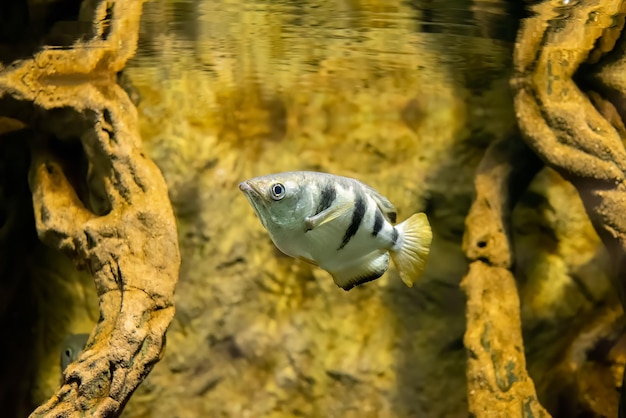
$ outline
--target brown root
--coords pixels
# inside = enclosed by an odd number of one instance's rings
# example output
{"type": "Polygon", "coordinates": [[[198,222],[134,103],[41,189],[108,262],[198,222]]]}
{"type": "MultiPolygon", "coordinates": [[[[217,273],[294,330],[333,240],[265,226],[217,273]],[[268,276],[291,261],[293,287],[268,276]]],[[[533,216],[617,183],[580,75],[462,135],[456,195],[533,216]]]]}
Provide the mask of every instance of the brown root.
{"type": "Polygon", "coordinates": [[[534,383],[527,373],[521,331],[519,300],[515,281],[511,272],[505,268],[490,266],[480,261],[475,261],[470,266],[469,272],[463,279],[462,286],[467,296],[467,330],[463,339],[468,352],[467,380],[468,388],[468,404],[470,413],[477,417],[546,417],[550,416],[540,404],[536,396],[534,383]]]}
{"type": "MultiPolygon", "coordinates": [[[[608,101],[593,91],[584,94],[573,78],[582,64],[603,65],[602,59],[615,45],[623,26],[626,3],[620,0],[596,0],[563,7],[562,2],[543,2],[532,7],[533,16],[523,22],[516,46],[514,64],[515,75],[512,80],[516,113],[525,142],[544,162],[573,184],[579,194],[594,228],[609,251],[613,265],[612,284],[623,306],[626,306],[626,221],[623,216],[626,206],[626,151],[623,145],[625,129],[618,110],[608,101]]],[[[603,393],[596,387],[579,384],[569,392],[571,397],[580,396],[588,401],[587,409],[605,413],[615,413],[616,405],[601,405],[600,410],[592,405],[598,399],[615,400],[614,386],[603,393]]],[[[601,379],[609,380],[608,388],[613,383],[609,373],[601,368],[588,368],[586,377],[577,383],[601,379]]],[[[568,372],[574,375],[581,374],[582,366],[568,372]]]]}
{"type": "Polygon", "coordinates": [[[10,116],[31,125],[39,138],[31,146],[30,184],[38,236],[46,244],[67,254],[79,268],[86,269],[94,278],[99,299],[100,319],[82,353],[64,372],[63,384],[56,394],[32,413],[31,417],[118,416],[131,395],[162,356],[166,331],[174,315],[173,297],[180,263],[175,220],[164,179],[156,165],[141,152],[136,110],[125,92],[116,83],[115,75],[132,55],[136,47],[142,1],[83,3],[93,6],[93,25],[92,38],[65,50],[43,50],[32,58],[0,71],[0,98],[21,106],[4,105],[2,110],[10,116]],[[67,174],[65,162],[47,145],[56,140],[67,141],[76,137],[80,139],[88,167],[86,186],[79,189],[67,174]],[[105,15],[112,17],[104,26],[105,15]]]}
{"type": "MultiPolygon", "coordinates": [[[[626,153],[616,123],[606,119],[602,113],[614,120],[617,115],[606,105],[601,106],[599,111],[573,81],[571,77],[585,59],[603,33],[611,26],[612,17],[624,11],[623,1],[594,1],[573,8],[572,18],[564,23],[565,27],[558,30],[550,29],[548,22],[551,15],[549,5],[543,4],[537,7],[539,14],[528,21],[521,30],[515,61],[517,76],[513,81],[516,112],[526,142],[546,163],[574,185],[579,193],[594,227],[611,255],[615,268],[613,285],[624,305],[626,301],[626,283],[624,279],[626,272],[626,220],[623,216],[626,199],[626,153]],[[545,44],[540,47],[523,41],[532,37],[538,38],[536,29],[544,33],[545,44]],[[592,11],[596,19],[595,24],[580,25],[592,11]]],[[[595,102],[601,104],[597,97],[591,95],[595,102]]]]}
{"type": "Polygon", "coordinates": [[[464,278],[461,285],[467,296],[465,346],[468,351],[467,382],[469,412],[478,417],[501,416],[513,417],[530,416],[550,416],[538,402],[534,385],[527,372],[521,330],[519,299],[514,278],[511,272],[512,256],[509,229],[510,211],[519,194],[541,167],[541,162],[516,138],[492,143],[477,170],[475,178],[476,198],[466,219],[466,229],[463,246],[467,257],[472,260],[468,273],[464,278]]]}

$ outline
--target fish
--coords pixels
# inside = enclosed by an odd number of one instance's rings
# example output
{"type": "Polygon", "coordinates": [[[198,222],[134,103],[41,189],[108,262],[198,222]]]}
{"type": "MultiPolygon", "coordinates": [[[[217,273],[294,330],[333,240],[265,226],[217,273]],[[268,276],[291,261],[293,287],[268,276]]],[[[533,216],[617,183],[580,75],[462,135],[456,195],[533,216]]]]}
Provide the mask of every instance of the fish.
{"type": "Polygon", "coordinates": [[[373,188],[356,179],[322,172],[304,171],[290,171],[256,177],[240,182],[239,186],[275,245],[282,253],[317,266],[329,273],[337,286],[347,291],[355,287],[379,278],[387,271],[391,257],[405,286],[412,287],[424,271],[432,239],[432,231],[426,214],[422,212],[416,213],[395,226],[397,214],[396,208],[389,200],[373,188]]]}
{"type": "Polygon", "coordinates": [[[80,353],[84,348],[86,344],[90,334],[84,333],[79,334],[70,334],[65,337],[62,344],[61,348],[60,359],[61,370],[63,373],[70,363],[74,362],[78,357],[80,353]]]}

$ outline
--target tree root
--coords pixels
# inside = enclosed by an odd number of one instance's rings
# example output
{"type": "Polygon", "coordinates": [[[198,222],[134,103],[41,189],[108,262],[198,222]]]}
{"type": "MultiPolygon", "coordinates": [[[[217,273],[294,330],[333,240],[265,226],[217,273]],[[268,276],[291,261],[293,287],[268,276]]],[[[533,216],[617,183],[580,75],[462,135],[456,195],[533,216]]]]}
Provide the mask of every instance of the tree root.
{"type": "Polygon", "coordinates": [[[79,268],[87,269],[93,275],[99,299],[100,318],[83,352],[65,371],[62,386],[55,395],[32,413],[30,417],[118,416],[131,395],[162,355],[166,331],[174,315],[173,297],[180,263],[175,220],[164,179],[156,166],[141,152],[136,110],[126,94],[115,82],[115,75],[135,51],[142,1],[100,2],[94,6],[94,37],[86,42],[77,42],[70,50],[43,50],[32,59],[0,71],[0,98],[12,97],[20,106],[5,105],[2,111],[33,126],[39,137],[32,147],[29,183],[31,188],[38,236],[45,244],[65,252],[79,268]],[[51,138],[66,141],[79,137],[85,153],[88,170],[86,187],[77,187],[60,158],[47,146],[51,138]],[[106,16],[112,16],[110,21],[104,22],[106,16]]]}
{"type": "Polygon", "coordinates": [[[467,330],[463,341],[468,351],[467,381],[468,387],[468,403],[470,413],[477,417],[546,417],[550,416],[538,402],[533,381],[527,374],[521,331],[521,325],[519,309],[519,299],[514,278],[511,272],[505,268],[490,266],[480,261],[475,261],[470,266],[469,272],[463,279],[462,286],[467,296],[467,330]]]}
{"type": "Polygon", "coordinates": [[[557,31],[549,25],[550,12],[549,5],[543,4],[537,7],[538,15],[530,20],[522,29],[516,55],[515,66],[517,74],[512,83],[515,90],[515,104],[517,116],[526,142],[546,164],[553,168],[574,185],[579,193],[592,224],[610,253],[614,266],[613,285],[623,305],[626,301],[626,220],[623,216],[626,206],[626,153],[620,136],[614,125],[597,110],[587,96],[581,92],[571,77],[592,50],[603,33],[613,25],[613,18],[626,10],[622,0],[587,2],[571,9],[573,16],[557,31]],[[545,42],[542,46],[524,43],[523,39],[530,38],[530,32],[538,30],[544,33],[545,42]],[[592,11],[595,18],[594,24],[582,24],[592,11]]]}
{"type": "MultiPolygon", "coordinates": [[[[611,45],[596,42],[610,27],[623,6],[621,1],[598,1],[564,8],[563,2],[544,2],[534,7],[535,16],[523,22],[515,52],[515,76],[512,81],[515,92],[516,111],[525,142],[544,162],[574,184],[578,191],[595,228],[612,255],[616,268],[614,286],[624,304],[626,292],[623,279],[626,267],[626,221],[622,215],[626,209],[626,191],[624,183],[626,155],[620,136],[616,131],[619,127],[614,110],[595,96],[595,102],[602,105],[603,113],[610,116],[610,122],[604,118],[572,81],[573,74],[595,46],[600,45],[601,51],[595,50],[592,58],[595,62],[611,45]],[[564,9],[570,14],[570,19],[558,20],[564,9]]],[[[496,143],[487,152],[476,174],[476,199],[467,218],[464,251],[472,263],[462,285],[467,295],[467,330],[464,341],[469,353],[467,373],[470,414],[477,416],[537,417],[549,415],[537,400],[534,385],[526,372],[519,311],[519,299],[511,270],[512,260],[507,230],[509,212],[515,198],[508,184],[511,179],[519,178],[521,182],[528,182],[536,172],[538,166],[531,162],[524,170],[527,153],[521,159],[512,148],[496,143]]]]}
{"type": "Polygon", "coordinates": [[[511,244],[508,238],[510,213],[515,201],[542,165],[517,137],[493,143],[487,151],[477,170],[475,180],[476,198],[466,219],[466,229],[463,246],[467,256],[471,261],[470,268],[461,285],[467,296],[467,328],[464,338],[464,343],[468,351],[467,382],[469,412],[477,417],[548,417],[549,415],[538,402],[534,385],[527,373],[521,332],[519,301],[515,280],[510,270],[512,263],[511,244]]]}

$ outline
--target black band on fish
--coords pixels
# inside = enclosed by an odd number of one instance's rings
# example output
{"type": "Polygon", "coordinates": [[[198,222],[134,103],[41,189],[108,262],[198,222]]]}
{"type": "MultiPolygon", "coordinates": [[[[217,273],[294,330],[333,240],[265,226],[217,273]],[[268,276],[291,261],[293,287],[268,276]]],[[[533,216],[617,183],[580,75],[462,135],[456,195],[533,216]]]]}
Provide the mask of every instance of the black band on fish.
{"type": "Polygon", "coordinates": [[[318,206],[314,215],[316,215],[322,212],[330,207],[336,198],[336,190],[333,184],[327,182],[321,191],[321,195],[320,200],[318,206]]]}
{"type": "Polygon", "coordinates": [[[339,251],[346,246],[358,230],[363,219],[366,211],[366,203],[361,193],[357,192],[356,194],[355,207],[353,213],[351,222],[345,233],[341,244],[338,249],[339,251]]]}
{"type": "Polygon", "coordinates": [[[394,227],[392,231],[392,237],[391,237],[393,245],[395,246],[397,242],[399,235],[399,234],[396,228],[394,227]]]}
{"type": "Polygon", "coordinates": [[[375,211],[375,218],[372,233],[372,235],[376,237],[382,228],[384,221],[383,216],[380,210],[378,209],[376,210],[375,211]]]}
{"type": "Polygon", "coordinates": [[[342,287],[343,290],[348,291],[355,287],[363,284],[377,279],[382,276],[385,272],[387,268],[376,271],[364,276],[356,278],[348,283],[342,287]]]}
{"type": "Polygon", "coordinates": [[[396,221],[397,216],[396,212],[388,212],[387,215],[391,223],[395,223],[396,221]]]}

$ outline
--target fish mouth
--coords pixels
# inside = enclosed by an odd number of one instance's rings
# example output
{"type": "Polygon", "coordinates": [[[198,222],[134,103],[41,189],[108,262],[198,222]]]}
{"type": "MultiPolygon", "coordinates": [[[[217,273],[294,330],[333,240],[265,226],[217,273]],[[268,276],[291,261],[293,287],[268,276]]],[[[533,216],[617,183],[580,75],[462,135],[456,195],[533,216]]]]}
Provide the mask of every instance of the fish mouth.
{"type": "Polygon", "coordinates": [[[239,184],[239,189],[247,195],[251,195],[258,198],[261,198],[261,194],[257,187],[249,182],[248,181],[244,181],[240,183],[239,184]]]}
{"type": "Polygon", "coordinates": [[[260,220],[265,226],[264,215],[268,211],[267,204],[258,186],[248,181],[244,181],[239,184],[239,188],[244,194],[244,195],[253,208],[260,220]]]}
{"type": "Polygon", "coordinates": [[[265,199],[258,186],[248,181],[244,181],[239,184],[239,188],[244,194],[251,204],[257,209],[259,205],[264,206],[266,205],[265,199]]]}

